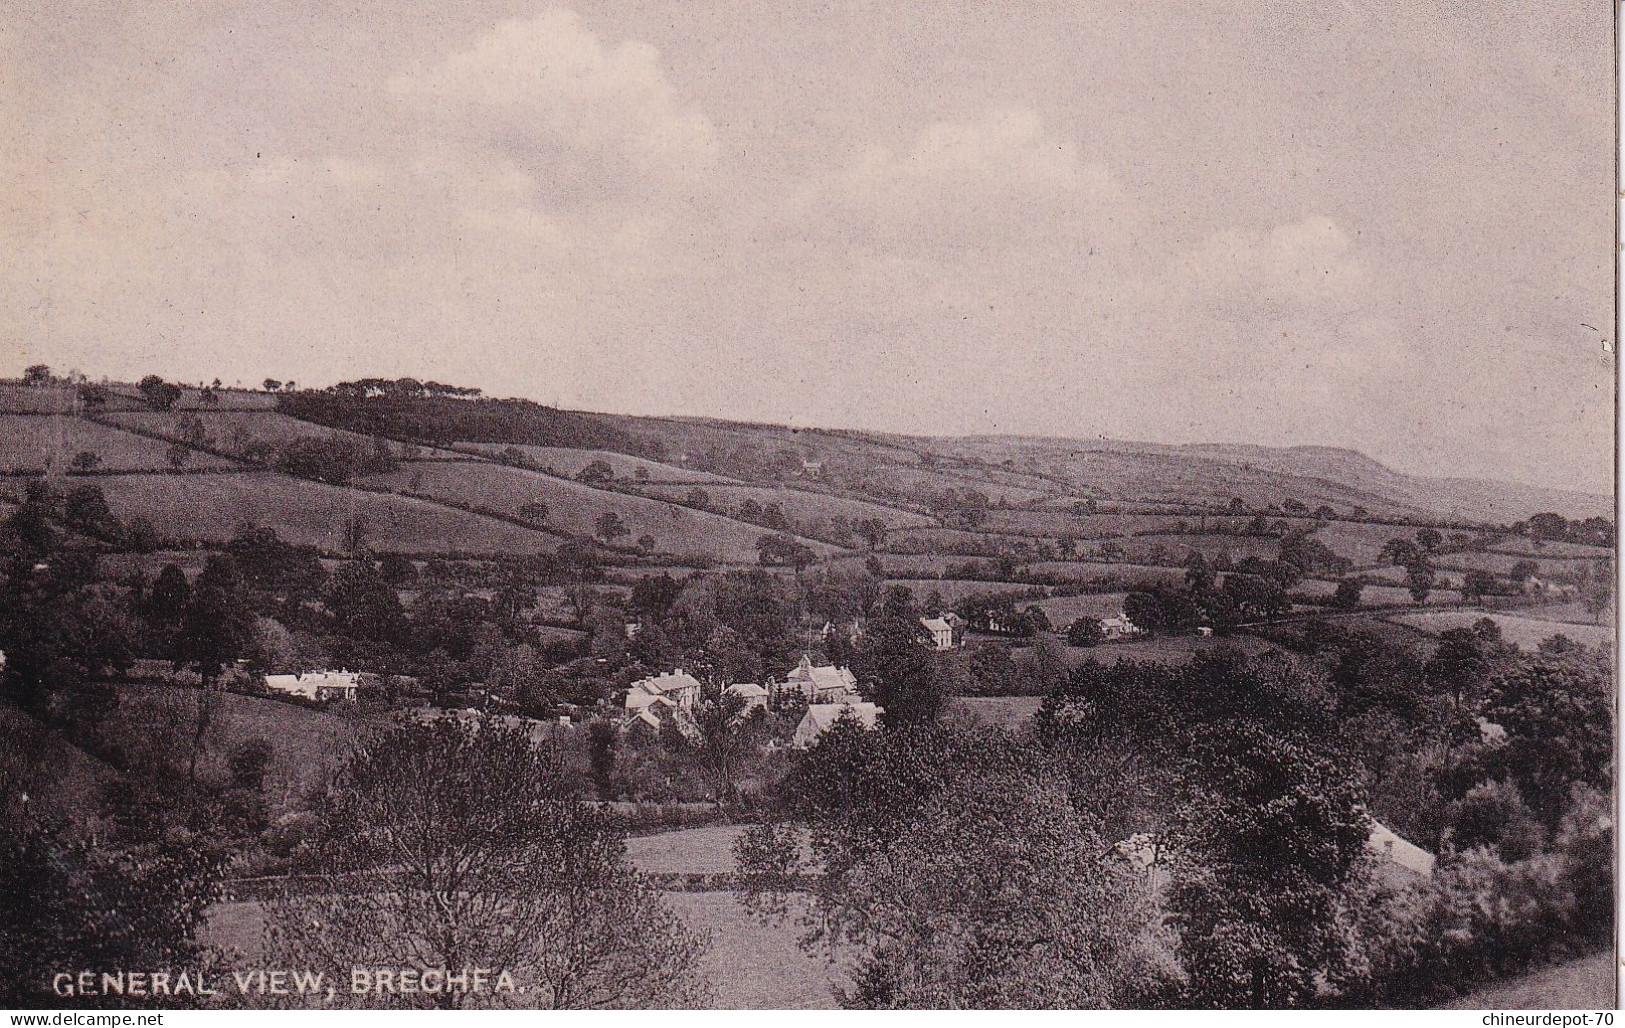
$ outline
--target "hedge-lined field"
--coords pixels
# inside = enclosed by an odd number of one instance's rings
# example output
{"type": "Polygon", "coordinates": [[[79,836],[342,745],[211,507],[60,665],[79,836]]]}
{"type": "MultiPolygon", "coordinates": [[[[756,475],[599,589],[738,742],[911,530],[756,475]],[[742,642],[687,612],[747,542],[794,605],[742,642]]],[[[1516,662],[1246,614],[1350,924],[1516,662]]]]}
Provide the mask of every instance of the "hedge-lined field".
{"type": "MultiPolygon", "coordinates": [[[[540,473],[494,464],[470,462],[409,465],[392,472],[370,477],[367,482],[402,492],[474,505],[515,516],[528,504],[541,503],[548,508],[548,526],[576,536],[594,535],[598,517],[613,511],[629,531],[616,542],[631,546],[643,535],[653,536],[657,552],[704,554],[721,561],[756,561],[758,554],[756,544],[764,529],[646,497],[602,490],[540,473]]],[[[832,549],[821,544],[808,543],[822,553],[832,549]]]]}
{"type": "Polygon", "coordinates": [[[295,479],[269,472],[249,472],[233,474],[177,476],[161,475],[100,476],[92,480],[102,487],[114,514],[123,520],[145,516],[163,537],[226,541],[246,526],[273,526],[284,540],[337,552],[345,547],[345,525],[358,516],[366,524],[365,545],[375,550],[393,550],[410,553],[530,553],[552,551],[560,540],[553,535],[414,498],[386,495],[295,479]]]}
{"type": "MultiPolygon", "coordinates": [[[[96,469],[107,471],[143,471],[168,469],[170,465],[167,455],[169,447],[164,443],[73,416],[7,416],[0,423],[0,468],[9,471],[68,471],[74,456],[82,451],[91,453],[100,459],[96,469]]],[[[232,462],[194,451],[188,453],[185,467],[233,467],[232,462]]]]}

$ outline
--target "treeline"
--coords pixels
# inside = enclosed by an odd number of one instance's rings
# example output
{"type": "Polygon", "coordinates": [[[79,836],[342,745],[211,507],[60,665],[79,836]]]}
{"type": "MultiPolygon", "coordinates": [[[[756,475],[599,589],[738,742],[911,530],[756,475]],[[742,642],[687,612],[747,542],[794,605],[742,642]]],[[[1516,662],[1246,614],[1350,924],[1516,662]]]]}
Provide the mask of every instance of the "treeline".
{"type": "Polygon", "coordinates": [[[377,392],[344,384],[324,390],[306,390],[278,395],[277,410],[300,419],[361,434],[409,440],[429,445],[444,446],[456,441],[611,450],[641,456],[653,456],[654,441],[644,440],[597,419],[517,399],[462,398],[438,393],[377,392]]]}

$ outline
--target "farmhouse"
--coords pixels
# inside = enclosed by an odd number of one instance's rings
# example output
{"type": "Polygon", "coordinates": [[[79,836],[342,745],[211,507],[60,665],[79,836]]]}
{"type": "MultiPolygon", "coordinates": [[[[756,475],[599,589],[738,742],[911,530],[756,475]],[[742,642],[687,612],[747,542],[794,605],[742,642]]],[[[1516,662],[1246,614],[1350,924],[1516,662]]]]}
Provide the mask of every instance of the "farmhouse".
{"type": "Polygon", "coordinates": [[[1436,859],[1434,855],[1402,838],[1382,824],[1373,819],[1366,847],[1372,853],[1398,866],[1423,877],[1432,877],[1436,859]]]}
{"type": "Polygon", "coordinates": [[[1141,630],[1124,613],[1120,612],[1116,615],[1102,619],[1100,623],[1105,639],[1109,641],[1129,638],[1141,634],[1141,630]]]}
{"type": "Polygon", "coordinates": [[[938,651],[945,651],[953,648],[953,629],[950,623],[941,617],[933,618],[922,618],[919,623],[930,633],[932,648],[938,651]]]}
{"type": "Polygon", "coordinates": [[[767,707],[768,691],[759,684],[751,683],[738,683],[726,687],[725,695],[741,697],[744,701],[743,713],[748,713],[757,708],[763,708],[767,707]]]}
{"type": "Polygon", "coordinates": [[[879,716],[884,710],[873,703],[860,702],[856,703],[835,703],[811,705],[793,732],[791,746],[803,749],[812,745],[843,716],[850,716],[861,724],[865,729],[872,730],[877,726],[879,716]]]}
{"type": "Polygon", "coordinates": [[[623,706],[629,715],[643,709],[659,699],[685,711],[691,709],[699,697],[700,687],[699,681],[679,668],[672,672],[664,673],[634,682],[628,689],[623,706]]]}
{"type": "Polygon", "coordinates": [[[787,676],[783,687],[803,693],[810,704],[840,703],[858,699],[857,679],[847,667],[822,666],[816,667],[812,665],[809,655],[804,654],[800,663],[787,676]]]}
{"type": "Polygon", "coordinates": [[[356,701],[359,674],[342,670],[337,672],[327,671],[313,672],[306,674],[272,674],[264,676],[264,683],[267,689],[285,694],[302,696],[308,699],[322,701],[336,699],[349,702],[356,701]]]}

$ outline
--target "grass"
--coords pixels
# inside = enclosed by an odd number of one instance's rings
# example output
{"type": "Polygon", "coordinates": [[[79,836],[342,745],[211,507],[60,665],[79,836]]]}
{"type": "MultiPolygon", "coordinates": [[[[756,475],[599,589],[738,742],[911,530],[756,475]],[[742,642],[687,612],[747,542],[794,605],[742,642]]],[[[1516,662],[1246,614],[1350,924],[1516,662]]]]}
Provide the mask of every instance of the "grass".
{"type": "Polygon", "coordinates": [[[1576,642],[1593,647],[1612,644],[1614,637],[1613,626],[1562,623],[1528,617],[1478,611],[1431,611],[1393,615],[1392,620],[1436,635],[1448,629],[1471,626],[1481,618],[1488,617],[1501,627],[1503,638],[1525,650],[1532,651],[1543,641],[1561,633],[1576,642]]]}
{"type": "MultiPolygon", "coordinates": [[[[1268,642],[1249,635],[1233,635],[1221,637],[1177,636],[1149,638],[1135,641],[1103,644],[1093,647],[1068,647],[1065,654],[1068,664],[1075,666],[1091,659],[1108,665],[1128,660],[1162,664],[1183,664],[1197,653],[1220,646],[1226,646],[1253,655],[1272,648],[1268,642]]],[[[1016,660],[1030,659],[1030,650],[1015,650],[1016,660]]]]}
{"type": "MultiPolygon", "coordinates": [[[[942,599],[944,604],[951,605],[972,594],[1000,593],[1020,591],[1032,588],[1028,585],[1006,582],[971,580],[933,579],[890,579],[885,582],[887,587],[900,586],[908,588],[916,601],[923,604],[932,592],[936,592],[942,599]]],[[[1030,603],[1040,602],[1036,600],[1016,600],[1018,609],[1023,609],[1030,603]]]]}
{"type": "Polygon", "coordinates": [[[1503,576],[1509,575],[1513,566],[1521,561],[1533,561],[1538,566],[1537,574],[1543,576],[1558,575],[1572,575],[1585,571],[1600,571],[1603,567],[1597,560],[1585,557],[1563,557],[1551,554],[1540,554],[1520,555],[1491,552],[1466,552],[1442,555],[1435,561],[1439,567],[1457,570],[1479,569],[1503,576]]]}
{"type": "Polygon", "coordinates": [[[637,484],[636,474],[640,469],[648,474],[648,482],[675,482],[699,484],[733,484],[736,480],[704,472],[610,451],[496,443],[458,443],[456,449],[492,455],[508,449],[517,449],[542,468],[550,468],[565,476],[573,477],[590,463],[601,460],[610,466],[616,479],[632,484],[637,484]]]}
{"type": "MultiPolygon", "coordinates": [[[[209,410],[160,413],[144,412],[109,415],[109,420],[146,432],[178,439],[180,418],[195,418],[203,424],[210,446],[234,452],[244,443],[259,441],[279,447],[296,440],[344,438],[369,451],[374,444],[371,437],[300,420],[271,410],[209,410]]],[[[426,456],[450,457],[457,456],[450,451],[421,448],[426,456]]],[[[400,444],[390,443],[391,451],[399,453],[400,444]]]]}
{"type": "Polygon", "coordinates": [[[94,481],[104,489],[110,507],[121,520],[144,515],[166,536],[214,541],[226,541],[247,525],[272,525],[284,540],[337,552],[345,548],[344,525],[355,516],[366,519],[366,544],[375,550],[426,553],[457,551],[476,553],[530,553],[554,550],[559,539],[540,531],[407,497],[384,495],[290,478],[269,471],[234,474],[175,476],[152,475],[99,476],[94,481]]]}
{"type": "MultiPolygon", "coordinates": [[[[206,740],[205,770],[223,774],[226,759],[236,746],[253,739],[263,739],[274,747],[266,779],[267,795],[276,814],[292,808],[311,790],[323,786],[360,738],[388,721],[387,715],[368,712],[352,706],[336,706],[323,710],[297,706],[272,699],[227,692],[213,692],[208,695],[217,705],[211,733],[206,740]]],[[[157,735],[168,717],[189,713],[200,691],[176,686],[133,684],[120,687],[119,716],[130,726],[133,736],[157,735]]]]}
{"type": "Polygon", "coordinates": [[[1542,969],[1477,990],[1446,1005],[1446,1009],[1471,1010],[1581,1010],[1594,1012],[1617,1009],[1617,970],[1611,953],[1603,952],[1542,969]]]}
{"type": "Polygon", "coordinates": [[[1123,592],[1116,592],[1051,598],[1037,602],[1037,606],[1044,610],[1053,626],[1061,627],[1069,625],[1078,618],[1086,616],[1098,619],[1119,613],[1128,594],[1123,592]]]}
{"type": "MultiPolygon", "coordinates": [[[[658,552],[704,554],[721,561],[754,562],[757,558],[756,542],[764,533],[764,529],[645,497],[602,490],[536,472],[494,464],[474,463],[434,463],[410,466],[368,479],[371,483],[421,495],[468,503],[514,515],[528,503],[543,503],[548,509],[548,525],[572,534],[593,536],[597,519],[607,512],[615,513],[630,532],[618,542],[629,545],[645,534],[653,537],[658,552]]],[[[817,552],[828,552],[831,547],[809,542],[817,552]]]]}
{"type": "MultiPolygon", "coordinates": [[[[787,516],[797,521],[832,520],[836,517],[844,517],[852,522],[868,518],[880,518],[892,529],[933,525],[931,519],[916,513],[874,503],[800,489],[723,485],[702,486],[709,497],[711,507],[735,512],[747,499],[754,499],[759,505],[777,504],[787,516]]],[[[645,494],[667,499],[680,500],[686,497],[689,487],[667,485],[639,488],[645,494]]]]}
{"type": "MultiPolygon", "coordinates": [[[[169,469],[166,444],[73,416],[0,416],[0,470],[67,470],[73,457],[81,451],[88,451],[100,458],[99,469],[117,471],[147,471],[169,469]]],[[[230,467],[231,463],[202,453],[192,452],[187,467],[230,467]]]]}
{"type": "Polygon", "coordinates": [[[688,829],[630,838],[627,846],[629,860],[641,871],[653,873],[713,874],[730,873],[735,869],[732,846],[744,830],[740,825],[688,829]]]}
{"type": "Polygon", "coordinates": [[[951,699],[949,709],[951,713],[963,713],[986,725],[1013,731],[1021,731],[1037,713],[1042,702],[1042,697],[979,697],[959,696],[951,699]]]}

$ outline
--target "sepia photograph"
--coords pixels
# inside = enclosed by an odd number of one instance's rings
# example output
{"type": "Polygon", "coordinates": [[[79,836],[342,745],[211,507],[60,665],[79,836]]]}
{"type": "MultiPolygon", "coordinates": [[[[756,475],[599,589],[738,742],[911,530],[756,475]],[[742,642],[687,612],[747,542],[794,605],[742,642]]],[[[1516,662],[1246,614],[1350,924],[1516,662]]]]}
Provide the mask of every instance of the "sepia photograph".
{"type": "Polygon", "coordinates": [[[1611,1026],[1620,972],[1616,943],[1618,7],[1607,0],[916,0],[149,0],[10,0],[0,8],[0,1002],[14,1025],[183,1026],[246,1012],[583,1010],[1124,1010],[1182,1023],[1230,1010],[1421,1011],[1456,1024],[1611,1026]]]}

